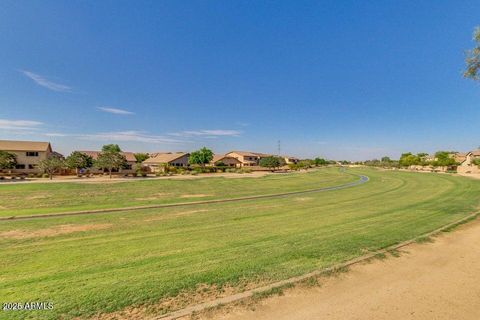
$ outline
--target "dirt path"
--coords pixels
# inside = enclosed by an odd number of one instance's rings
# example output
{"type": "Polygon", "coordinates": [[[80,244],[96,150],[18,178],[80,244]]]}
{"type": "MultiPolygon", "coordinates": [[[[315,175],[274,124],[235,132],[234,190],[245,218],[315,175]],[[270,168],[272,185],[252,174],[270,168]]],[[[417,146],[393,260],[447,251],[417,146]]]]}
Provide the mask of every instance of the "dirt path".
{"type": "Polygon", "coordinates": [[[351,267],[350,271],[339,276],[320,280],[322,286],[304,289],[295,288],[287,290],[284,295],[269,298],[256,305],[254,311],[241,307],[236,307],[227,314],[221,311],[203,317],[210,319],[240,320],[247,319],[303,320],[312,319],[332,320],[347,319],[364,320],[386,319],[390,320],[421,319],[480,319],[480,220],[476,220],[453,231],[436,237],[432,243],[410,245],[402,249],[400,257],[376,261],[351,267]]]}

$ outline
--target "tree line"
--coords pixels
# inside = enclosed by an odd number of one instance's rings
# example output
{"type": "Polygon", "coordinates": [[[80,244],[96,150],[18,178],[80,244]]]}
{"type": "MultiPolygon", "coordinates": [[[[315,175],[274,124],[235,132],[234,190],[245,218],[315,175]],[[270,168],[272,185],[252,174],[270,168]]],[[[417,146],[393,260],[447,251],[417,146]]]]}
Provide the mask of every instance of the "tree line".
{"type": "Polygon", "coordinates": [[[357,163],[360,164],[371,166],[385,167],[389,168],[398,167],[407,167],[415,165],[418,166],[448,167],[460,165],[453,156],[456,152],[444,151],[437,151],[434,156],[433,159],[429,157],[427,153],[420,153],[414,154],[410,152],[404,153],[400,156],[399,160],[392,160],[387,156],[383,157],[379,160],[377,159],[369,160],[362,162],[357,163]]]}

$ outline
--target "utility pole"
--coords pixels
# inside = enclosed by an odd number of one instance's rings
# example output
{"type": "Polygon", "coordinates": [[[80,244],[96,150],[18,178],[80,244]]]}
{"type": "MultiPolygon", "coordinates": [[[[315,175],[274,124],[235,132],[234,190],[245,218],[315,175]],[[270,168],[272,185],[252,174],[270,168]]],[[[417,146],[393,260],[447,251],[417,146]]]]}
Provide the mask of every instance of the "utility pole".
{"type": "Polygon", "coordinates": [[[278,152],[277,156],[280,157],[281,151],[281,142],[282,141],[278,140],[278,152]]]}

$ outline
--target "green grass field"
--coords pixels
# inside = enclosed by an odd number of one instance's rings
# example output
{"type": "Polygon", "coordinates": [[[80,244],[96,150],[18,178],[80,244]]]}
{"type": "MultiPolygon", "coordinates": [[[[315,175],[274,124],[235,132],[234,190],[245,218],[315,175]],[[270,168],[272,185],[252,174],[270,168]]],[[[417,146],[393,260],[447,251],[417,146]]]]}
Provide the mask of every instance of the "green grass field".
{"type": "Polygon", "coordinates": [[[163,180],[147,180],[123,182],[89,183],[0,184],[0,217],[29,215],[82,210],[111,208],[197,201],[215,199],[222,199],[262,194],[268,194],[325,187],[349,182],[358,178],[352,175],[339,174],[338,170],[324,170],[311,174],[292,174],[274,175],[258,178],[245,178],[239,179],[223,178],[193,179],[179,180],[175,179],[163,180]]]}
{"type": "Polygon", "coordinates": [[[351,188],[277,198],[102,214],[0,222],[0,302],[49,301],[55,303],[52,311],[24,312],[0,312],[0,319],[56,319],[87,318],[102,312],[112,312],[134,305],[152,305],[183,292],[194,292],[199,284],[238,287],[251,283],[275,281],[321,268],[418,236],[477,211],[480,204],[480,181],[448,175],[353,169],[344,174],[332,168],[310,173],[252,179],[203,179],[188,181],[153,181],[106,185],[55,184],[0,186],[0,205],[7,215],[20,214],[82,209],[109,206],[116,207],[132,204],[129,200],[162,192],[172,193],[171,197],[159,201],[177,201],[182,194],[208,194],[216,198],[307,189],[341,184],[358,179],[348,173],[369,175],[371,181],[351,188]],[[82,191],[92,195],[81,201],[65,199],[82,191]],[[30,202],[20,199],[45,194],[50,196],[30,202]]]}

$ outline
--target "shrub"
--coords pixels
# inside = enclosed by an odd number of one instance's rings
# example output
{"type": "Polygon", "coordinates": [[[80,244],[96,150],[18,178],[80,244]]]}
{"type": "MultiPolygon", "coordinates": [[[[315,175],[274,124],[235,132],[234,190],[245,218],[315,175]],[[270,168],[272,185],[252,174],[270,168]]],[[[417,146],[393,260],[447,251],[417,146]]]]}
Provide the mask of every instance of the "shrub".
{"type": "Polygon", "coordinates": [[[45,173],[40,176],[43,178],[49,178],[49,175],[46,173],[45,173]]]}
{"type": "Polygon", "coordinates": [[[176,167],[166,167],[166,172],[170,173],[175,174],[179,171],[178,170],[176,167]]]}
{"type": "Polygon", "coordinates": [[[205,172],[204,171],[201,167],[197,167],[193,168],[192,174],[194,171],[196,174],[201,173],[205,172]]]}

